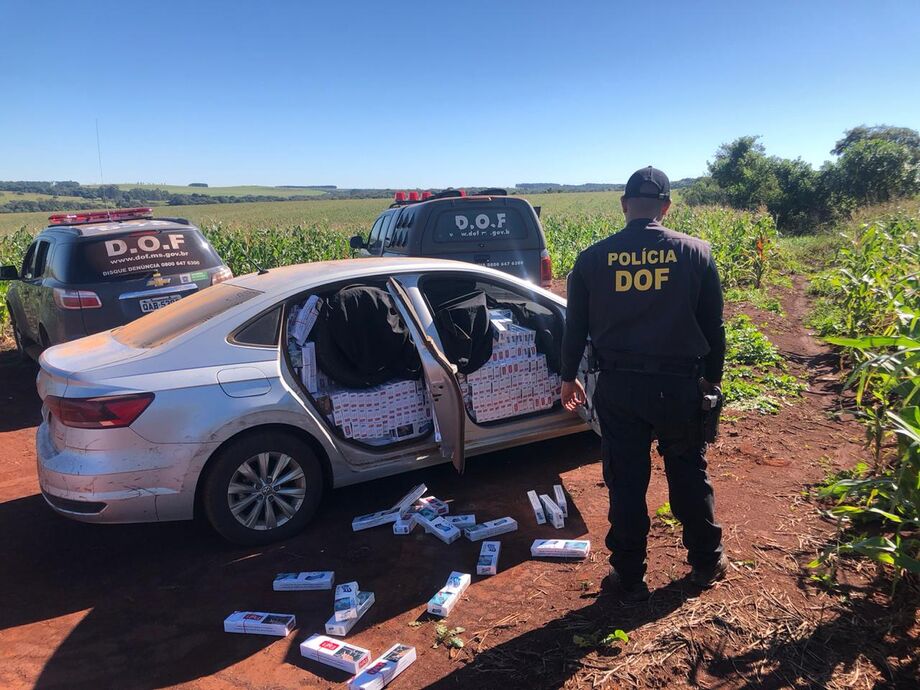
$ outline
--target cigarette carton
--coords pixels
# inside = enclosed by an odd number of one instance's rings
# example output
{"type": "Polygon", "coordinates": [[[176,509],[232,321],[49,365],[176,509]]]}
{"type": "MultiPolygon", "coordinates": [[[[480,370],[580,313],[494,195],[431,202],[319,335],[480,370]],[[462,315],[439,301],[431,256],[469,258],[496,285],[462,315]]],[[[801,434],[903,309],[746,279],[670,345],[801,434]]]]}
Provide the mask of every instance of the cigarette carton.
{"type": "Polygon", "coordinates": [[[421,524],[427,533],[433,534],[444,542],[448,544],[452,543],[460,537],[461,533],[459,529],[443,518],[439,516],[432,517],[430,510],[425,509],[415,515],[416,520],[421,524]]]}
{"type": "Polygon", "coordinates": [[[501,543],[497,541],[483,541],[477,565],[477,575],[493,575],[497,574],[497,565],[501,547],[501,543]]]}
{"type": "Polygon", "coordinates": [[[567,500],[562,486],[558,484],[553,486],[555,501],[562,513],[564,517],[568,518],[567,500]]]}
{"type": "Polygon", "coordinates": [[[359,592],[357,608],[357,617],[343,621],[337,621],[334,615],[329,618],[325,625],[326,635],[346,636],[372,605],[376,601],[373,592],[359,592]]]}
{"type": "Polygon", "coordinates": [[[416,660],[416,651],[414,647],[398,643],[364,669],[361,674],[350,680],[349,685],[349,690],[379,690],[389,683],[416,660]]]}
{"type": "Polygon", "coordinates": [[[462,515],[447,515],[443,517],[443,519],[458,528],[473,526],[476,524],[475,515],[473,514],[464,514],[462,515]]]}
{"type": "Polygon", "coordinates": [[[414,514],[410,514],[409,516],[398,518],[393,524],[393,533],[399,535],[407,535],[411,533],[417,524],[416,518],[414,514]]]}
{"type": "Polygon", "coordinates": [[[549,496],[545,494],[541,494],[539,497],[542,504],[547,515],[549,522],[557,529],[564,527],[564,517],[560,508],[549,496]]]}
{"type": "Polygon", "coordinates": [[[468,587],[471,581],[471,575],[453,571],[449,577],[445,586],[428,601],[427,610],[430,614],[442,617],[448,616],[458,602],[462,595],[468,587]]]}
{"type": "Polygon", "coordinates": [[[395,522],[399,515],[393,508],[387,510],[355,517],[352,522],[352,527],[353,531],[358,531],[378,526],[389,523],[395,522]]]}
{"type": "Polygon", "coordinates": [[[504,517],[484,523],[475,525],[471,527],[464,528],[463,533],[470,541],[477,541],[509,532],[517,530],[518,526],[516,521],[512,518],[508,517],[504,517]]]}
{"type": "Polygon", "coordinates": [[[359,586],[357,582],[350,582],[337,585],[335,590],[334,611],[334,616],[337,622],[357,618],[357,613],[359,586]]]}
{"type": "Polygon", "coordinates": [[[530,502],[538,525],[546,524],[546,517],[540,501],[534,489],[527,492],[527,496],[530,502]]]}
{"type": "Polygon", "coordinates": [[[349,672],[356,675],[370,663],[371,656],[368,650],[336,640],[324,635],[315,634],[300,644],[300,650],[303,657],[349,672]]]}
{"type": "Polygon", "coordinates": [[[302,346],[309,335],[318,317],[320,309],[319,297],[315,295],[311,295],[306,301],[298,313],[291,331],[290,335],[302,346]]]}
{"type": "Polygon", "coordinates": [[[425,508],[432,510],[438,515],[445,515],[449,513],[449,505],[445,502],[433,496],[427,496],[416,501],[411,510],[417,512],[425,508]]]}
{"type": "Polygon", "coordinates": [[[533,558],[572,558],[583,559],[587,557],[590,552],[590,540],[550,540],[536,539],[531,546],[531,553],[533,558]]]}
{"type": "Polygon", "coordinates": [[[269,635],[283,637],[289,635],[296,625],[295,615],[286,614],[245,611],[236,611],[226,618],[224,622],[224,631],[230,633],[239,633],[269,635]]]}
{"type": "Polygon", "coordinates": [[[287,573],[281,573],[276,576],[273,583],[273,590],[278,591],[323,590],[331,589],[334,582],[334,572],[330,571],[313,571],[309,572],[287,573]]]}
{"type": "Polygon", "coordinates": [[[392,507],[395,512],[396,510],[397,515],[402,515],[408,512],[413,505],[418,501],[427,490],[427,486],[423,483],[414,487],[392,507]]]}

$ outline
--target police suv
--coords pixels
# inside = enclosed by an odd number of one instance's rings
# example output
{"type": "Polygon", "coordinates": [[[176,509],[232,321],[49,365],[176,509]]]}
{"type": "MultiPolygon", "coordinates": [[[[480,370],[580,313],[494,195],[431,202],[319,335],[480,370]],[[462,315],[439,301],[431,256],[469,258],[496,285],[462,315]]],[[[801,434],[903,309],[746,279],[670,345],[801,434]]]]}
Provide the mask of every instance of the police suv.
{"type": "Polygon", "coordinates": [[[396,192],[394,203],[376,219],[367,238],[357,235],[351,238],[351,246],[359,256],[403,256],[451,259],[487,266],[525,279],[548,289],[552,279],[551,260],[537,210],[524,198],[508,196],[505,190],[489,188],[468,196],[463,190],[449,189],[436,194],[429,192],[396,192]]]}

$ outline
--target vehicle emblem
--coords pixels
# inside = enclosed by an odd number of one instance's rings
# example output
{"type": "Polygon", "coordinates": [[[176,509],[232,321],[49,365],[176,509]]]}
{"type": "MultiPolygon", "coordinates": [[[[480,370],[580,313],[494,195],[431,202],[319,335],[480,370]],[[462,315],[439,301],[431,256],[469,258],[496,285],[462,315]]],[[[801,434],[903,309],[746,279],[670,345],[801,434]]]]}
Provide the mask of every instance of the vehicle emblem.
{"type": "Polygon", "coordinates": [[[170,284],[171,278],[169,277],[163,278],[159,272],[155,272],[148,281],[147,284],[148,287],[162,287],[170,284]]]}

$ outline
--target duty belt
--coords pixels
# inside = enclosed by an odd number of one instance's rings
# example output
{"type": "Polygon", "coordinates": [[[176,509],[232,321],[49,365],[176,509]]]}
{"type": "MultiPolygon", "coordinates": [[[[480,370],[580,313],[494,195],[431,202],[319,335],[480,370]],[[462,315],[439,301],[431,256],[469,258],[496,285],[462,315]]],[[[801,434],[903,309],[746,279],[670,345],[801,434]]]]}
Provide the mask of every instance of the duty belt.
{"type": "Polygon", "coordinates": [[[639,358],[623,356],[601,357],[600,371],[622,371],[649,374],[659,374],[691,377],[701,373],[701,360],[672,361],[647,358],[639,358]]]}

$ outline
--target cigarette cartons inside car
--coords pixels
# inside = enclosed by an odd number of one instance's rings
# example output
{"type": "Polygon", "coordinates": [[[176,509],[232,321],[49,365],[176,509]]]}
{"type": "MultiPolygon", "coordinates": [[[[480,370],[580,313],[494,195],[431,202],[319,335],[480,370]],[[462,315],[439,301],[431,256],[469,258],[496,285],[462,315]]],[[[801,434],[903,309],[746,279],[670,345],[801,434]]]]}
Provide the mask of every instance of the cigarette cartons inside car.
{"type": "Polygon", "coordinates": [[[349,682],[349,690],[378,690],[384,687],[416,660],[416,651],[414,647],[399,643],[389,649],[384,654],[369,665],[364,671],[349,682]]]}
{"type": "Polygon", "coordinates": [[[325,625],[326,635],[346,636],[372,605],[376,601],[373,592],[359,592],[357,604],[357,614],[355,618],[350,619],[343,621],[338,621],[334,615],[329,618],[325,625]]]}
{"type": "Polygon", "coordinates": [[[557,529],[564,527],[564,517],[562,512],[558,505],[546,494],[540,494],[539,497],[550,523],[557,529]]]}
{"type": "Polygon", "coordinates": [[[332,387],[323,391],[332,412],[332,421],[346,438],[361,440],[372,445],[382,445],[427,435],[433,428],[432,405],[423,381],[403,380],[393,380],[367,389],[351,389],[332,387]]]}
{"type": "Polygon", "coordinates": [[[483,541],[477,565],[477,575],[493,575],[497,574],[497,565],[501,547],[501,543],[497,541],[483,541]]]}
{"type": "Polygon", "coordinates": [[[463,529],[463,534],[471,541],[477,541],[509,532],[517,530],[518,526],[516,521],[513,518],[507,517],[497,519],[469,527],[463,529]]]}
{"type": "Polygon", "coordinates": [[[295,615],[286,614],[246,611],[236,611],[226,618],[224,622],[224,631],[230,633],[247,633],[285,637],[290,634],[296,625],[295,615]]]}
{"type": "Polygon", "coordinates": [[[537,558],[545,557],[550,558],[571,558],[582,559],[587,557],[590,551],[590,540],[550,540],[536,539],[531,546],[531,551],[532,557],[537,558]]]}
{"type": "Polygon", "coordinates": [[[533,510],[537,524],[541,525],[546,523],[546,517],[542,506],[537,494],[534,490],[527,491],[527,496],[533,510]]]}
{"type": "Polygon", "coordinates": [[[430,599],[427,606],[427,610],[430,614],[445,617],[449,615],[472,580],[470,575],[453,571],[449,577],[445,586],[430,599]]]}
{"type": "Polygon", "coordinates": [[[492,421],[551,408],[560,398],[561,380],[558,374],[548,371],[545,355],[536,352],[535,331],[513,323],[510,312],[499,310],[490,310],[490,318],[494,335],[492,357],[486,364],[461,380],[461,387],[468,410],[477,422],[492,421]]]}
{"type": "Polygon", "coordinates": [[[289,324],[289,334],[299,345],[303,346],[314,326],[319,315],[321,307],[319,296],[313,295],[307,299],[299,310],[294,310],[291,322],[289,324]]]}
{"type": "Polygon", "coordinates": [[[326,590],[331,589],[334,582],[334,572],[330,571],[314,571],[312,572],[286,573],[281,573],[276,576],[273,583],[273,590],[278,591],[317,590],[326,590]]]}
{"type": "Polygon", "coordinates": [[[336,640],[324,635],[315,634],[300,644],[300,649],[302,656],[340,669],[356,675],[369,664],[371,658],[369,650],[336,640]]]}
{"type": "Polygon", "coordinates": [[[557,484],[553,486],[555,502],[561,510],[563,517],[568,517],[567,500],[562,486],[557,484]]]}
{"type": "Polygon", "coordinates": [[[359,588],[357,582],[350,582],[337,585],[335,590],[334,611],[334,619],[339,622],[357,618],[357,612],[359,588]]]}

